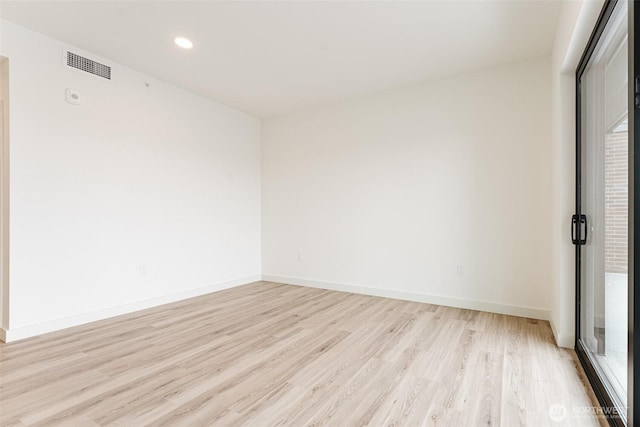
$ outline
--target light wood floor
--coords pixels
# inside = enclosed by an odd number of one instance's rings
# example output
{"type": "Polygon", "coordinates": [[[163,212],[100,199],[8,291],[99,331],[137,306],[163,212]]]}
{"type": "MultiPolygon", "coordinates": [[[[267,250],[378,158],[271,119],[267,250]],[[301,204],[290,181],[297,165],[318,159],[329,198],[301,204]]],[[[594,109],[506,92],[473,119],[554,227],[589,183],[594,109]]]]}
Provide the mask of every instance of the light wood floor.
{"type": "Polygon", "coordinates": [[[573,352],[555,346],[548,322],[467,310],[265,282],[260,282],[19,342],[0,345],[0,425],[154,426],[245,425],[251,426],[358,425],[544,426],[549,425],[599,425],[596,419],[575,414],[572,409],[594,406],[573,352]],[[556,424],[548,415],[553,404],[565,405],[568,417],[556,424]]]}

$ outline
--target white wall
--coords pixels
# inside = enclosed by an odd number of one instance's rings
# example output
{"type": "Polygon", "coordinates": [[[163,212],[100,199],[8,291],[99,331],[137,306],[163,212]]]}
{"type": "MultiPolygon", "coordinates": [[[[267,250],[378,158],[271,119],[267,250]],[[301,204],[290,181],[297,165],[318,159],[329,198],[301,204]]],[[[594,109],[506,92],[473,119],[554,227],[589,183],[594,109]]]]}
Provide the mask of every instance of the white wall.
{"type": "Polygon", "coordinates": [[[10,59],[11,122],[10,231],[10,339],[29,335],[260,278],[260,120],[113,63],[113,82],[62,66],[63,44],[5,21],[2,26],[2,54],[10,59]],[[76,106],[65,103],[65,88],[79,89],[83,105],[76,106]]]}
{"type": "Polygon", "coordinates": [[[262,230],[263,277],[284,282],[351,290],[543,318],[547,318],[550,305],[550,204],[551,200],[550,161],[551,80],[549,59],[527,62],[346,101],[339,104],[263,121],[262,189],[263,193],[262,230]],[[464,276],[457,275],[457,264],[463,265],[464,276]]]}
{"type": "Polygon", "coordinates": [[[5,57],[0,57],[0,329],[4,330],[8,329],[9,319],[9,227],[9,108],[9,98],[8,61],[5,57]]]}
{"type": "Polygon", "coordinates": [[[558,345],[573,348],[575,339],[575,247],[571,244],[570,237],[571,216],[575,211],[575,71],[602,6],[602,1],[576,1],[564,2],[558,23],[552,58],[552,150],[551,154],[553,191],[551,208],[552,220],[551,232],[552,246],[551,305],[551,322],[558,345]]]}

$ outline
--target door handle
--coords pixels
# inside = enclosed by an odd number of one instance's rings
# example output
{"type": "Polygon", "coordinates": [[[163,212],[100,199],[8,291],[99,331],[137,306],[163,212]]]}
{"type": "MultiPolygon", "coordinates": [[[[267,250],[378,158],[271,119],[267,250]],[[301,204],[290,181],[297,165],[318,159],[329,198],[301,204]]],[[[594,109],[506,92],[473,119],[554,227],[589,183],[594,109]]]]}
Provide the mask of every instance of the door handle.
{"type": "MultiPolygon", "coordinates": [[[[587,219],[586,215],[582,214],[580,215],[579,216],[579,224],[580,222],[579,228],[580,232],[582,229],[582,225],[584,225],[584,238],[582,238],[578,237],[579,244],[583,245],[586,244],[588,232],[587,219]]],[[[582,235],[581,231],[580,233],[579,231],[579,236],[582,235]]]]}
{"type": "Polygon", "coordinates": [[[581,215],[574,214],[572,215],[571,232],[571,237],[573,245],[582,245],[586,244],[588,233],[587,218],[585,214],[579,214],[581,215]],[[582,233],[583,225],[584,227],[584,233],[582,233]]]}

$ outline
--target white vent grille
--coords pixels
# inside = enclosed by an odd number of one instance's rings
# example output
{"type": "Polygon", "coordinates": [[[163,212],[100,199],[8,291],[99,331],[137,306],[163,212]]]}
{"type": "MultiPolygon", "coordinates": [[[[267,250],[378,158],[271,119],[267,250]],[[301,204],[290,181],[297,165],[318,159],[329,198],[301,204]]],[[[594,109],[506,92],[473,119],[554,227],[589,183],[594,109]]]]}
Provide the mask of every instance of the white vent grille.
{"type": "Polygon", "coordinates": [[[71,52],[67,51],[66,62],[67,65],[76,69],[90,73],[106,79],[111,80],[111,67],[97,62],[71,52]]]}

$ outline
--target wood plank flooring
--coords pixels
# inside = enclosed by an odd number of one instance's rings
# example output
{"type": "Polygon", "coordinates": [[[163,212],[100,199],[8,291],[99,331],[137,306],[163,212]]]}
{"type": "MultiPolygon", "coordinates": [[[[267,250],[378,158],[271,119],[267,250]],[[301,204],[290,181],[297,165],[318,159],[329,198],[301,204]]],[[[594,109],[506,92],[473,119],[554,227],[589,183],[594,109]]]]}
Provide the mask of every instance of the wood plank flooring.
{"type": "Polygon", "coordinates": [[[10,344],[0,344],[0,426],[202,426],[206,425],[289,426],[316,425],[433,426],[601,425],[601,421],[579,410],[595,405],[573,351],[557,348],[547,322],[475,311],[266,282],[259,282],[10,344]],[[563,404],[567,415],[557,423],[549,417],[549,407],[563,404]]]}

